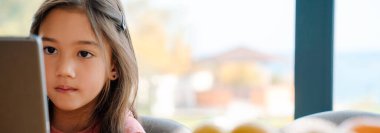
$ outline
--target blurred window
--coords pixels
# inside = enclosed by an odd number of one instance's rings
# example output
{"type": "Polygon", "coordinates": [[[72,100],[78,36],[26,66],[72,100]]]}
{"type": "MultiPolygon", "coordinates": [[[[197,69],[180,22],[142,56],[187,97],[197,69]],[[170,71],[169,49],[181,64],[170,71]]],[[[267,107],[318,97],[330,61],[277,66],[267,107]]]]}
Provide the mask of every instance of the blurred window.
{"type": "Polygon", "coordinates": [[[376,112],[380,113],[380,81],[380,41],[379,37],[380,33],[380,7],[380,1],[376,0],[336,0],[335,5],[335,43],[334,72],[334,110],[344,110],[351,109],[376,112]]]}
{"type": "Polygon", "coordinates": [[[208,123],[214,124],[227,130],[244,122],[254,122],[263,123],[269,126],[279,127],[285,125],[293,119],[294,105],[294,80],[293,76],[295,0],[268,0],[264,1],[256,0],[219,1],[201,0],[125,0],[127,16],[139,64],[141,81],[138,108],[143,114],[174,119],[192,128],[208,123]]]}

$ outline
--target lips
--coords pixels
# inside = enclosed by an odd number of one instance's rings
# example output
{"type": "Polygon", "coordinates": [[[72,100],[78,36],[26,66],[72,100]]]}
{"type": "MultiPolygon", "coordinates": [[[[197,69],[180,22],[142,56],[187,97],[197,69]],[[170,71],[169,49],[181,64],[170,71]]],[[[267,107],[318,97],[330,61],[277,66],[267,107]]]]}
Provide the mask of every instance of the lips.
{"type": "Polygon", "coordinates": [[[55,88],[55,90],[59,92],[64,93],[74,92],[78,90],[78,89],[68,86],[64,85],[61,85],[55,88]]]}

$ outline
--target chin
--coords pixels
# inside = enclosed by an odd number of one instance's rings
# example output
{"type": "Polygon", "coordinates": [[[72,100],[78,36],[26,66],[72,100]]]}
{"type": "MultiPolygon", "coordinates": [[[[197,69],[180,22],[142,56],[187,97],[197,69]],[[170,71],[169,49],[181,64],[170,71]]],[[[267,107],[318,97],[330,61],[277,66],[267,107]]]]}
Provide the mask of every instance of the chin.
{"type": "Polygon", "coordinates": [[[67,102],[65,103],[53,102],[55,108],[56,108],[63,111],[73,111],[78,109],[82,107],[82,106],[78,104],[68,103],[67,102]]]}

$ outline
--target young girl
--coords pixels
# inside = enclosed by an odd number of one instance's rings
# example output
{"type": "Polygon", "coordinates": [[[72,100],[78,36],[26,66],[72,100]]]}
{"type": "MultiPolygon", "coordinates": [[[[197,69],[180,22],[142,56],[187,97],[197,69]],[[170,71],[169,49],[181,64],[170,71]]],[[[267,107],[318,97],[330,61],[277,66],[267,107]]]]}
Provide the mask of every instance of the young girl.
{"type": "Polygon", "coordinates": [[[47,88],[49,100],[50,125],[52,133],[69,132],[75,132],[88,133],[92,132],[111,133],[127,133],[145,132],[136,119],[136,114],[134,114],[134,103],[137,91],[138,75],[136,61],[128,30],[126,24],[122,7],[120,1],[116,0],[46,0],[39,9],[35,15],[34,21],[31,27],[31,34],[36,34],[42,37],[46,72],[47,88]]]}

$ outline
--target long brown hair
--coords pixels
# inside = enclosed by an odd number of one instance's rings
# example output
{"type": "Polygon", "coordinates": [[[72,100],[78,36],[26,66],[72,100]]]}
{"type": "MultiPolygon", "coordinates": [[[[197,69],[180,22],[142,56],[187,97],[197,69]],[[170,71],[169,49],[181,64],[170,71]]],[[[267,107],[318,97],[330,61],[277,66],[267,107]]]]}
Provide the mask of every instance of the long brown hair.
{"type": "MultiPolygon", "coordinates": [[[[135,56],[128,29],[126,26],[125,18],[122,6],[120,0],[45,0],[36,13],[31,28],[30,33],[33,34],[38,35],[40,26],[44,19],[51,10],[58,8],[68,9],[73,8],[83,9],[86,12],[96,36],[103,48],[104,54],[106,50],[103,42],[107,41],[112,50],[112,54],[111,61],[106,61],[113,63],[117,71],[118,78],[113,81],[108,80],[100,93],[97,97],[97,103],[90,120],[96,120],[100,121],[100,132],[105,133],[119,133],[124,132],[126,116],[126,112],[131,111],[137,119],[137,115],[134,110],[134,105],[138,87],[138,71],[135,56]]],[[[49,101],[49,108],[50,116],[53,116],[52,103],[49,101]]]]}

